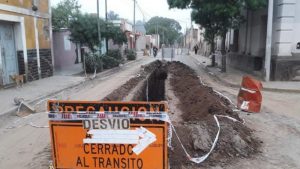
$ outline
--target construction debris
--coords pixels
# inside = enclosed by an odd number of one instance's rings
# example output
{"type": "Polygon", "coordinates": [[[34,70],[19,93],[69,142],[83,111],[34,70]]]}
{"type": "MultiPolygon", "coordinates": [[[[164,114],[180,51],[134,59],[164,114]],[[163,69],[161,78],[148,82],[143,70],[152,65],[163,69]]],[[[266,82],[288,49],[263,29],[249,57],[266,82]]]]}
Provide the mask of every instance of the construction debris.
{"type": "Polygon", "coordinates": [[[20,103],[18,104],[18,108],[16,114],[16,115],[20,117],[24,117],[37,112],[36,111],[36,110],[26,102],[23,100],[17,100],[14,102],[20,103]]]}

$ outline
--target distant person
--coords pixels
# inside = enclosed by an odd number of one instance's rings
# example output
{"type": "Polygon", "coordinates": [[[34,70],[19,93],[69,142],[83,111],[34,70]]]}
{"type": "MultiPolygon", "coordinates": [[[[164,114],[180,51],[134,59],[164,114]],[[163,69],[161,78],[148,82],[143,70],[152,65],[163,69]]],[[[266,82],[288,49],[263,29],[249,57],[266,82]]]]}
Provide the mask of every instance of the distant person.
{"type": "Polygon", "coordinates": [[[150,53],[150,57],[152,54],[153,44],[151,42],[150,46],[150,50],[149,48],[150,53]]]}
{"type": "Polygon", "coordinates": [[[199,48],[197,44],[194,46],[195,56],[197,53],[199,48]]]}
{"type": "Polygon", "coordinates": [[[153,54],[155,58],[157,55],[158,49],[155,45],[153,48],[153,54]]]}

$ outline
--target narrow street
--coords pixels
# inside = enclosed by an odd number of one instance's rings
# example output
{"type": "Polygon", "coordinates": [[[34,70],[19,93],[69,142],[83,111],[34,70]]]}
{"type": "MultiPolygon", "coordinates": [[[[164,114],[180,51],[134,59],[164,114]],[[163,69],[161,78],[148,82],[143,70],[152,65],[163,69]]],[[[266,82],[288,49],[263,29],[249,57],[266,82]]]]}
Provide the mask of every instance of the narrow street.
{"type": "Polygon", "coordinates": [[[155,59],[151,58],[145,58],[129,64],[122,67],[116,71],[99,78],[92,81],[87,81],[80,86],[73,88],[71,88],[45,100],[35,107],[40,112],[24,118],[20,118],[13,115],[6,117],[6,119],[1,119],[0,138],[0,168],[21,169],[21,168],[42,169],[46,169],[49,165],[49,161],[51,153],[50,150],[50,137],[49,128],[43,128],[44,126],[48,126],[48,118],[46,112],[46,102],[48,99],[73,100],[100,100],[131,78],[138,75],[138,71],[141,69],[141,65],[149,63],[155,59]],[[32,126],[36,125],[36,127],[32,126]]]}
{"type": "MultiPolygon", "coordinates": [[[[294,147],[300,147],[300,121],[296,111],[300,109],[300,105],[295,102],[300,99],[299,94],[282,93],[274,92],[263,92],[263,109],[261,113],[255,114],[251,114],[243,112],[239,112],[239,116],[246,121],[246,126],[254,130],[254,135],[260,139],[262,144],[261,152],[250,158],[236,158],[237,161],[225,165],[221,163],[209,168],[215,169],[226,168],[230,169],[247,168],[251,169],[254,168],[274,169],[287,168],[299,168],[300,164],[299,160],[300,156],[300,151],[294,147]],[[290,111],[285,111],[288,106],[290,111]]],[[[35,168],[45,169],[48,167],[51,154],[50,145],[50,135],[48,127],[48,120],[46,112],[46,103],[45,101],[36,106],[39,112],[24,118],[15,117],[15,116],[4,119],[0,129],[0,168],[8,168],[13,169],[26,168],[37,169],[35,168]]],[[[146,57],[144,59],[129,64],[122,67],[116,71],[99,78],[91,81],[87,81],[80,86],[66,90],[49,98],[64,100],[100,100],[117,88],[133,77],[137,76],[138,72],[141,68],[141,66],[155,60],[154,58],[146,57]]],[[[176,56],[175,60],[182,62],[188,65],[196,71],[201,81],[226,95],[235,103],[237,94],[239,89],[226,86],[221,83],[209,75],[197,61],[192,56],[176,56]]]]}
{"type": "Polygon", "coordinates": [[[226,0],[222,1],[202,0],[23,0],[0,0],[0,169],[185,169],[300,169],[300,11],[300,0],[226,0]]]}
{"type": "MultiPolygon", "coordinates": [[[[300,118],[299,114],[300,106],[298,103],[300,99],[300,94],[296,93],[268,92],[263,92],[263,107],[261,113],[253,114],[242,112],[239,113],[240,117],[246,121],[246,125],[255,131],[255,135],[259,137],[263,143],[261,153],[250,159],[241,159],[225,168],[232,169],[236,169],[243,168],[247,169],[260,168],[269,169],[296,168],[300,168],[300,163],[298,159],[300,158],[300,150],[294,147],[300,147],[300,118]]],[[[227,96],[236,104],[236,97],[239,90],[238,88],[228,87],[217,80],[204,71],[203,66],[190,56],[180,56],[175,59],[188,65],[194,69],[204,83],[227,96]]]]}

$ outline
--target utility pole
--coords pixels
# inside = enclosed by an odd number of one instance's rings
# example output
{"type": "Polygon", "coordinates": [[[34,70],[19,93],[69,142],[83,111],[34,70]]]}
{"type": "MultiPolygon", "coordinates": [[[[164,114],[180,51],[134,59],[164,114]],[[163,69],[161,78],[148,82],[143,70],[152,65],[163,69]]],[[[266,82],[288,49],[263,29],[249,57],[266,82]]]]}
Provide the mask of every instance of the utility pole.
{"type": "Polygon", "coordinates": [[[134,48],[136,52],[136,31],[135,26],[136,28],[136,20],[135,22],[136,18],[136,0],[132,0],[134,1],[134,12],[133,10],[134,14],[133,19],[134,24],[133,22],[133,27],[134,41],[134,48]]]}
{"type": "MultiPolygon", "coordinates": [[[[102,44],[101,46],[101,34],[100,21],[100,17],[99,13],[100,15],[99,4],[99,0],[97,0],[97,12],[98,26],[98,31],[99,45],[99,52],[100,56],[102,55],[101,48],[102,44]]],[[[99,58],[101,58],[100,69],[101,73],[103,70],[103,66],[102,57],[99,58]]]]}
{"type": "Polygon", "coordinates": [[[98,26],[98,34],[99,46],[99,50],[100,56],[102,54],[101,49],[101,35],[100,20],[100,14],[99,16],[100,12],[99,5],[99,0],[97,0],[97,12],[98,26]]]}
{"type": "Polygon", "coordinates": [[[164,31],[162,32],[163,34],[163,41],[162,41],[164,45],[166,45],[165,42],[165,40],[164,31]]]}
{"type": "Polygon", "coordinates": [[[268,7],[268,14],[267,29],[266,46],[265,67],[265,80],[266,82],[270,81],[270,72],[271,62],[271,58],[272,52],[271,54],[272,40],[272,36],[273,18],[273,0],[269,0],[268,7]]]}
{"type": "MultiPolygon", "coordinates": [[[[105,0],[105,21],[106,21],[106,24],[107,24],[108,21],[108,12],[107,12],[107,0],[105,0]]],[[[108,39],[106,37],[105,42],[106,42],[106,52],[108,52],[108,39]]],[[[107,26],[107,25],[106,25],[107,26]]]]}
{"type": "Polygon", "coordinates": [[[107,5],[107,0],[105,0],[105,20],[107,21],[108,20],[108,16],[107,5]]]}

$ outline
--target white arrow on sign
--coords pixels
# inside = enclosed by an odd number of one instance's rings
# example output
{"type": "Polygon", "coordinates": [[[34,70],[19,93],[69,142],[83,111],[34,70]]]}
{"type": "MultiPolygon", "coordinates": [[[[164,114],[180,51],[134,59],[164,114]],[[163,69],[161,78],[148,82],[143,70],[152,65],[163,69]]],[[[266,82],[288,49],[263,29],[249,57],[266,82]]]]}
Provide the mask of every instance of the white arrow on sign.
{"type": "Polygon", "coordinates": [[[144,150],[152,143],[156,141],[156,135],[151,132],[145,128],[141,127],[134,130],[92,130],[88,131],[88,134],[92,135],[92,138],[83,140],[84,143],[90,144],[94,143],[95,144],[136,144],[136,146],[132,149],[134,153],[138,155],[144,150]]]}

